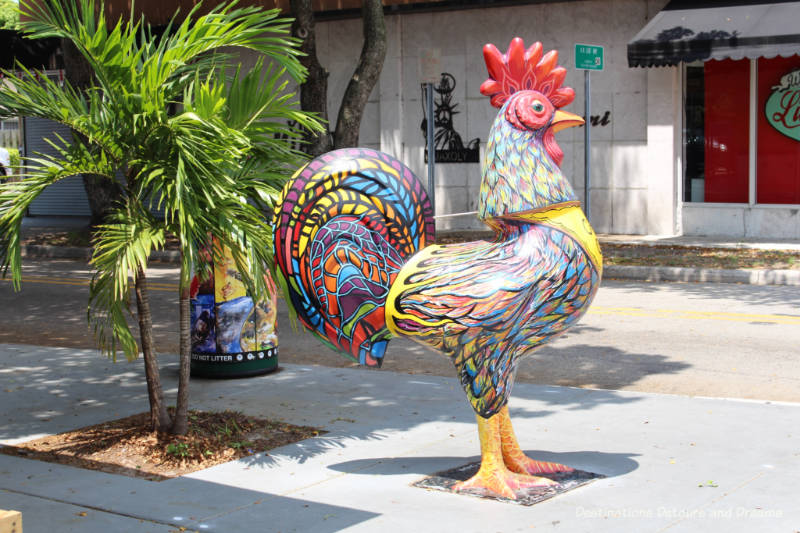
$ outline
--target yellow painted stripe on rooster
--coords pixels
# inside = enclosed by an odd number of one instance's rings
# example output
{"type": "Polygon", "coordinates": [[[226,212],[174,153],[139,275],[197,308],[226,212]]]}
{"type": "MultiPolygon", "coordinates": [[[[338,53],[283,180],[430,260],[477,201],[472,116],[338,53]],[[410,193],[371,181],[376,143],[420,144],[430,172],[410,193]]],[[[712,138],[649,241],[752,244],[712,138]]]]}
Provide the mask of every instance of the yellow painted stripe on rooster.
{"type": "Polygon", "coordinates": [[[393,167],[389,164],[383,161],[378,160],[377,162],[380,168],[385,172],[390,174],[394,174],[398,173],[398,170],[393,167]]]}
{"type": "Polygon", "coordinates": [[[544,224],[563,231],[577,240],[588,254],[595,267],[601,275],[603,267],[602,254],[596,235],[577,202],[558,205],[548,209],[525,213],[514,213],[512,218],[523,219],[544,224]]]}
{"type": "Polygon", "coordinates": [[[443,247],[439,245],[431,245],[416,253],[400,270],[391,285],[385,304],[385,320],[388,330],[395,336],[406,335],[415,335],[411,332],[402,331],[395,327],[396,320],[404,319],[412,321],[424,326],[433,328],[444,325],[452,321],[448,319],[444,319],[428,321],[422,320],[419,316],[401,312],[396,308],[395,303],[406,288],[430,284],[435,282],[437,278],[429,278],[417,283],[409,283],[408,278],[417,272],[417,264],[425,260],[434,252],[443,247]]]}
{"type": "Polygon", "coordinates": [[[376,161],[366,158],[360,158],[356,161],[358,161],[358,170],[365,169],[371,169],[378,168],[378,165],[376,161]]]}

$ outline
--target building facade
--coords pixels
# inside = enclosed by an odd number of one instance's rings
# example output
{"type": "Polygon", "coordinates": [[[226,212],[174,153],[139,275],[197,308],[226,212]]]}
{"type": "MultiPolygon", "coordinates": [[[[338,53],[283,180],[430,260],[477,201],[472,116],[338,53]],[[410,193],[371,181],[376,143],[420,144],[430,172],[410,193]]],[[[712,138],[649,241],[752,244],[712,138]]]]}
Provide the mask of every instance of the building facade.
{"type": "Polygon", "coordinates": [[[679,231],[685,234],[731,235],[741,237],[800,238],[800,55],[800,32],[796,23],[800,18],[800,2],[775,1],[753,2],[671,0],[629,43],[629,64],[635,67],[674,68],[682,94],[681,114],[674,119],[681,129],[681,141],[674,152],[679,156],[677,194],[679,231]]]}
{"type": "MultiPolygon", "coordinates": [[[[482,2],[387,2],[388,50],[379,83],[370,97],[361,126],[359,144],[395,155],[422,177],[427,176],[424,92],[421,83],[433,60],[436,70],[434,123],[437,156],[435,188],[437,229],[482,229],[475,216],[486,137],[497,111],[478,90],[487,75],[482,55],[483,44],[492,43],[504,51],[513,37],[522,37],[527,45],[540,40],[546,49],[559,51],[559,64],[569,69],[565,84],[576,89],[576,99],[566,110],[584,116],[585,72],[575,69],[575,44],[596,44],[604,47],[604,70],[591,73],[590,148],[591,187],[584,190],[585,148],[583,128],[571,128],[556,134],[565,155],[562,167],[583,202],[589,201],[592,224],[597,232],[618,234],[693,235],[800,239],[800,75],[800,32],[791,28],[800,18],[800,2],[697,2],[686,0],[614,0],[482,2]]],[[[323,5],[316,27],[319,60],[329,72],[328,116],[335,118],[341,98],[358,60],[362,45],[361,20],[356,9],[341,11],[333,1],[323,5]]],[[[253,64],[256,58],[243,54],[244,64],[253,64]]]]}
{"type": "MultiPolygon", "coordinates": [[[[546,49],[559,51],[559,63],[569,69],[565,84],[574,88],[578,96],[566,110],[584,115],[584,72],[573,69],[575,43],[602,44],[605,52],[605,70],[591,74],[591,221],[596,230],[603,233],[674,234],[681,230],[676,209],[678,176],[674,169],[679,132],[675,126],[681,98],[677,68],[629,69],[626,54],[627,43],[665,3],[640,0],[558,2],[519,2],[513,5],[483,6],[479,9],[449,9],[387,15],[388,51],[380,80],[370,99],[361,128],[360,143],[399,156],[417,175],[426,176],[425,137],[422,127],[425,115],[421,76],[424,58],[432,54],[438,57],[441,75],[436,86],[437,149],[442,148],[436,167],[436,216],[475,212],[486,138],[497,111],[478,90],[487,75],[482,54],[483,44],[492,43],[504,51],[513,37],[522,37],[528,45],[539,39],[546,49]],[[469,157],[469,147],[477,148],[477,163],[469,157]]],[[[329,71],[329,113],[333,118],[361,49],[361,20],[355,18],[317,22],[317,40],[319,60],[329,71]]],[[[584,128],[571,128],[556,135],[565,155],[562,169],[584,201],[584,128]]],[[[437,229],[477,229],[483,227],[472,214],[437,219],[437,229]]]]}

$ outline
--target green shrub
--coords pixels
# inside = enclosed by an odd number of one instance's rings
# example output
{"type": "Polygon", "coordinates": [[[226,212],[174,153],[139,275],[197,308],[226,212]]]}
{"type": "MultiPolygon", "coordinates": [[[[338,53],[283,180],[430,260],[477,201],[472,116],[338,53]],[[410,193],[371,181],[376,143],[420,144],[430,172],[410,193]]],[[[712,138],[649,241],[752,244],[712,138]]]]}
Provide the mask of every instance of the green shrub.
{"type": "Polygon", "coordinates": [[[0,29],[16,29],[19,21],[19,13],[17,7],[17,3],[12,0],[0,0],[0,29]]]}
{"type": "Polygon", "coordinates": [[[18,149],[14,148],[8,148],[10,159],[10,165],[12,169],[18,169],[21,163],[20,155],[18,149]]]}

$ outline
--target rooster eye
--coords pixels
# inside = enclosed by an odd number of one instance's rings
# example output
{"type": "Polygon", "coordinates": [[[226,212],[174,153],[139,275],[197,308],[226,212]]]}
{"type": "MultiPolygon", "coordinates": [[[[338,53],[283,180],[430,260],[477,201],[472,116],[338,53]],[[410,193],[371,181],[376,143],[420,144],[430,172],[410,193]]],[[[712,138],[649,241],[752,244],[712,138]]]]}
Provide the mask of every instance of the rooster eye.
{"type": "Polygon", "coordinates": [[[541,102],[537,100],[533,103],[532,108],[535,112],[540,113],[544,111],[545,107],[542,102],[541,102]]]}

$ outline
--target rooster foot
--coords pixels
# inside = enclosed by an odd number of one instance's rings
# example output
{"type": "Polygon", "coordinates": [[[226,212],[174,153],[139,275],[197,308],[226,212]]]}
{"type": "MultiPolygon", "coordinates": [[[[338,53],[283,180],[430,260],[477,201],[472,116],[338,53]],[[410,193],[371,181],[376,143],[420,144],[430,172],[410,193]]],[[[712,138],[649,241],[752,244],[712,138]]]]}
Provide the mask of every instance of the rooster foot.
{"type": "MultiPolygon", "coordinates": [[[[478,425],[481,448],[481,464],[479,470],[472,478],[456,484],[453,489],[457,491],[475,490],[483,494],[488,494],[511,499],[517,499],[515,492],[529,488],[556,485],[557,483],[549,479],[530,475],[527,471],[513,472],[505,465],[505,455],[503,451],[503,440],[502,421],[508,412],[504,410],[486,419],[477,416],[478,425]]],[[[526,457],[520,452],[521,457],[526,457]]]]}
{"type": "Polygon", "coordinates": [[[507,468],[512,472],[520,474],[527,474],[532,475],[551,474],[563,472],[573,472],[574,468],[561,464],[534,460],[523,454],[512,456],[504,456],[504,462],[507,468]]]}
{"type": "Polygon", "coordinates": [[[518,491],[531,488],[555,485],[558,483],[546,478],[514,473],[503,467],[484,468],[483,463],[478,472],[468,480],[457,483],[453,488],[456,492],[473,491],[484,494],[516,500],[518,491]]]}
{"type": "Polygon", "coordinates": [[[509,415],[507,406],[505,406],[496,414],[498,427],[500,435],[502,455],[505,466],[511,471],[520,474],[538,475],[545,474],[552,474],[562,472],[571,472],[575,470],[568,466],[561,464],[534,460],[524,454],[521,449],[515,436],[509,415]]]}

